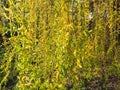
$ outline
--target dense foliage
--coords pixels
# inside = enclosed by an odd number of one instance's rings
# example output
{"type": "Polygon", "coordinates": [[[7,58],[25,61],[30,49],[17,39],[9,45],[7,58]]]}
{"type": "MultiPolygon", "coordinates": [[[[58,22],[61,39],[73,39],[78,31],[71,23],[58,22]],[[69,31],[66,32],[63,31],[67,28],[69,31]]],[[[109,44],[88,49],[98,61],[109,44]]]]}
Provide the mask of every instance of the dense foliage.
{"type": "Polygon", "coordinates": [[[0,90],[10,90],[8,89],[16,90],[120,90],[120,32],[119,23],[120,19],[119,12],[119,0],[0,0],[0,90]]]}

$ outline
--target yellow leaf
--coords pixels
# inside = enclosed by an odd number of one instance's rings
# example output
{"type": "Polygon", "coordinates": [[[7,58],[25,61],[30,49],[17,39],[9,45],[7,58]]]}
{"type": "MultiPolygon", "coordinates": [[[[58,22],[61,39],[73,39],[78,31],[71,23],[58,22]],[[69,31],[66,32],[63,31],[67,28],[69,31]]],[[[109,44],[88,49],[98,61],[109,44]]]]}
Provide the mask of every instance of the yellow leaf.
{"type": "Polygon", "coordinates": [[[76,55],[77,51],[75,49],[73,53],[74,55],[75,57],[77,54],[76,55]]]}
{"type": "Polygon", "coordinates": [[[58,87],[61,88],[62,86],[62,84],[59,84],[58,87]]]}
{"type": "Polygon", "coordinates": [[[52,90],[53,86],[52,83],[50,83],[50,87],[52,90]]]}
{"type": "Polygon", "coordinates": [[[79,68],[82,68],[81,64],[79,59],[77,59],[77,66],[79,66],[79,68]]]}
{"type": "Polygon", "coordinates": [[[10,19],[4,12],[3,15],[6,19],[10,20],[10,19]]]}
{"type": "Polygon", "coordinates": [[[4,7],[4,10],[10,12],[8,13],[12,14],[12,10],[9,8],[4,7]]]}

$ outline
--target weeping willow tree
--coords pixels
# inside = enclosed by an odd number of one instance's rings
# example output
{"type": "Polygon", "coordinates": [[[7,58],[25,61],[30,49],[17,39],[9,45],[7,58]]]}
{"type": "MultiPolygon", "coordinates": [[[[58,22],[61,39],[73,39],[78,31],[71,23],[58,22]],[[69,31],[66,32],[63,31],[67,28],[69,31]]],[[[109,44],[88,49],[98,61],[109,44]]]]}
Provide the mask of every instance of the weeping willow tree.
{"type": "Polygon", "coordinates": [[[119,85],[120,71],[120,48],[120,44],[119,15],[119,4],[118,0],[0,0],[0,90],[6,90],[10,89],[15,90],[77,90],[98,89],[102,90],[107,89],[112,89],[116,90],[120,89],[119,85]]]}

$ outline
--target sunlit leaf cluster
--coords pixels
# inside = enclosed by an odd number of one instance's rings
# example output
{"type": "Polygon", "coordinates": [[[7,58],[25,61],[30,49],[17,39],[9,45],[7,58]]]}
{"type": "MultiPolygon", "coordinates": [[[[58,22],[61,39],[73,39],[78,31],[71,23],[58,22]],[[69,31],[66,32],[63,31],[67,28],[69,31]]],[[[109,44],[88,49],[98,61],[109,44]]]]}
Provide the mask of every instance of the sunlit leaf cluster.
{"type": "Polygon", "coordinates": [[[3,38],[3,42],[0,41],[0,90],[62,90],[112,90],[108,83],[109,77],[113,77],[117,78],[116,85],[114,90],[119,90],[120,80],[120,45],[120,32],[119,23],[120,19],[119,14],[119,6],[117,0],[0,0],[0,29],[1,41],[3,38]],[[98,82],[98,85],[93,83],[98,82]]]}

